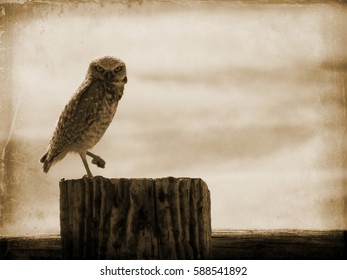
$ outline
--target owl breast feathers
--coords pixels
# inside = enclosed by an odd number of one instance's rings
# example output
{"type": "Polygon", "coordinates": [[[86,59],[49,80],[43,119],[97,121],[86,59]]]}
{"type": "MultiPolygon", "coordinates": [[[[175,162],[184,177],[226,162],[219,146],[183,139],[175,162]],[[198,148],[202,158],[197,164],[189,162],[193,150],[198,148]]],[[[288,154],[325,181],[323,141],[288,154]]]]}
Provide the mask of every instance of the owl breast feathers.
{"type": "Polygon", "coordinates": [[[92,148],[101,138],[110,124],[116,111],[118,103],[123,94],[124,86],[127,82],[126,67],[124,63],[119,59],[111,56],[107,56],[95,60],[90,63],[85,80],[83,82],[64,109],[59,119],[45,155],[40,160],[43,165],[43,170],[47,173],[52,165],[56,162],[64,158],[68,152],[76,152],[80,154],[83,163],[86,169],[88,177],[92,177],[86,159],[86,155],[93,157],[93,162],[102,168],[101,158],[87,151],[92,148]]]}

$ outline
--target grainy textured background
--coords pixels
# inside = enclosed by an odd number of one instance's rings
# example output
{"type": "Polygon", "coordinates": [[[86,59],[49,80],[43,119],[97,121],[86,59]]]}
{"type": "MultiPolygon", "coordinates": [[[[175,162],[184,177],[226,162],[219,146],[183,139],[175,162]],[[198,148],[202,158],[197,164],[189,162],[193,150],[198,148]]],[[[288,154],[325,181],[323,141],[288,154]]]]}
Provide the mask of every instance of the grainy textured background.
{"type": "Polygon", "coordinates": [[[45,150],[60,112],[84,78],[90,60],[107,54],[120,57],[127,65],[129,82],[114,121],[94,151],[107,161],[106,170],[94,170],[95,174],[107,177],[145,177],[186,176],[203,178],[210,188],[212,199],[212,227],[234,229],[346,229],[344,201],[346,196],[345,173],[345,112],[347,23],[346,6],[331,2],[312,4],[294,4],[290,5],[218,2],[214,1],[130,1],[125,4],[114,1],[102,5],[88,2],[73,4],[58,1],[54,3],[0,4],[1,27],[0,148],[1,155],[0,190],[0,234],[27,234],[59,232],[58,182],[62,178],[81,178],[85,172],[78,156],[69,155],[45,176],[38,161],[45,150]]]}

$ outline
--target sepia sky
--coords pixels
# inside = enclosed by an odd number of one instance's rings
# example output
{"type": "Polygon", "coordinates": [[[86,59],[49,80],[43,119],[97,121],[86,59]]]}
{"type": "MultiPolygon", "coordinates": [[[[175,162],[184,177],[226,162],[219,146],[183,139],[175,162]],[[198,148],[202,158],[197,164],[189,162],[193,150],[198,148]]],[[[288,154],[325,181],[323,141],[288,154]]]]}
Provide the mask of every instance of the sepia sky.
{"type": "Polygon", "coordinates": [[[18,186],[18,193],[15,197],[14,221],[8,224],[8,233],[59,232],[59,196],[58,181],[62,178],[81,178],[85,171],[80,158],[73,153],[54,166],[48,174],[43,174],[38,160],[44,154],[60,112],[83,80],[90,60],[109,54],[120,58],[127,64],[128,82],[113,123],[92,151],[107,160],[106,169],[92,169],[93,174],[108,177],[160,177],[171,176],[200,177],[208,183],[212,199],[212,229],[346,229],[344,202],[343,142],[345,106],[341,101],[344,93],[339,82],[346,76],[345,69],[339,72],[334,65],[347,59],[344,47],[347,43],[347,19],[345,6],[333,4],[293,5],[232,4],[225,2],[146,2],[142,4],[125,5],[121,4],[100,5],[88,4],[39,6],[29,17],[19,16],[11,29],[13,54],[11,67],[13,107],[19,109],[12,138],[25,142],[20,158],[12,159],[22,162],[17,174],[25,167],[24,185],[18,186]]]}

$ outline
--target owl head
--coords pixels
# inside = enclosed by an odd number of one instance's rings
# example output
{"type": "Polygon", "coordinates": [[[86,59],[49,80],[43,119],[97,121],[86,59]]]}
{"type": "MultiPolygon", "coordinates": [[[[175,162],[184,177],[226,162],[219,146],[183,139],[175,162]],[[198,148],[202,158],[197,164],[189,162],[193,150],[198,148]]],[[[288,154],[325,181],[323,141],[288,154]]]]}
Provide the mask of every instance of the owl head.
{"type": "Polygon", "coordinates": [[[104,81],[104,82],[125,84],[127,81],[126,67],[124,62],[117,58],[110,56],[106,56],[94,60],[90,63],[87,75],[94,79],[98,79],[104,81]]]}

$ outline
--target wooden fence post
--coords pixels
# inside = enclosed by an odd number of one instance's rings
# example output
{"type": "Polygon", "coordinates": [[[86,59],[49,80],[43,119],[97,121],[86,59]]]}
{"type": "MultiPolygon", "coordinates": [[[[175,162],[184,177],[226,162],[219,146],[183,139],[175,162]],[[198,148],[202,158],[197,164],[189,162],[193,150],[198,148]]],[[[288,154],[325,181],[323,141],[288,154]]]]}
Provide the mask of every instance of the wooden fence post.
{"type": "Polygon", "coordinates": [[[60,216],[62,247],[62,259],[209,259],[211,252],[211,221],[210,194],[206,184],[202,179],[183,178],[139,179],[109,179],[101,177],[96,177],[92,179],[60,180],[60,216]]]}

